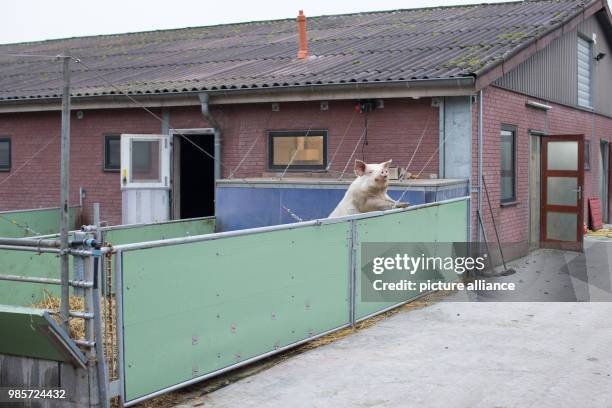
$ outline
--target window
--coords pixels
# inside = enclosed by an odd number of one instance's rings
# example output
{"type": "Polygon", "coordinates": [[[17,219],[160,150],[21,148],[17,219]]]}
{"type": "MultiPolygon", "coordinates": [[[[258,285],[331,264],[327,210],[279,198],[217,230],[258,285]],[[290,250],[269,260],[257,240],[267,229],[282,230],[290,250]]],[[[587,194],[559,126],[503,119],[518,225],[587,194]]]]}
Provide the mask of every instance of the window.
{"type": "Polygon", "coordinates": [[[11,140],[8,138],[0,138],[0,171],[10,171],[11,165],[11,140]]]}
{"type": "Polygon", "coordinates": [[[132,160],[130,181],[135,182],[157,182],[161,181],[161,162],[160,141],[158,140],[132,140],[131,143],[131,162],[132,160]]]}
{"type": "Polygon", "coordinates": [[[592,42],[580,36],[578,37],[577,56],[577,84],[578,88],[577,92],[578,98],[578,105],[583,107],[592,108],[592,74],[593,72],[592,68],[593,58],[592,42]]]}
{"type": "Polygon", "coordinates": [[[501,188],[501,202],[502,204],[516,201],[516,127],[506,125],[502,125],[501,134],[501,178],[500,182],[501,188]]]}
{"type": "Polygon", "coordinates": [[[120,167],[120,135],[105,135],[104,156],[104,170],[109,171],[119,171],[120,167]]]}
{"type": "Polygon", "coordinates": [[[327,164],[327,131],[323,130],[311,130],[309,131],[274,131],[269,133],[269,144],[268,165],[270,169],[277,170],[283,170],[286,168],[298,170],[308,170],[325,169],[327,164]]]}
{"type": "Polygon", "coordinates": [[[590,151],[591,147],[590,144],[590,140],[585,140],[584,143],[584,168],[585,170],[589,170],[591,169],[590,164],[590,151]]]}

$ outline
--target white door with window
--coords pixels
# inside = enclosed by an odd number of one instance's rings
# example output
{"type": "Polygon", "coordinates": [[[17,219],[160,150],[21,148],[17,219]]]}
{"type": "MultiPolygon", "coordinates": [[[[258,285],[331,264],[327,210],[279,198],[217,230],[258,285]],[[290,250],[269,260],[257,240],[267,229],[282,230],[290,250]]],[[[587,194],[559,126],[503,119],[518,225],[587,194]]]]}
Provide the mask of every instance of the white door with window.
{"type": "Polygon", "coordinates": [[[169,220],[170,212],[169,194],[170,190],[170,155],[171,149],[168,135],[121,134],[121,170],[122,210],[122,223],[127,224],[160,222],[169,220]]]}

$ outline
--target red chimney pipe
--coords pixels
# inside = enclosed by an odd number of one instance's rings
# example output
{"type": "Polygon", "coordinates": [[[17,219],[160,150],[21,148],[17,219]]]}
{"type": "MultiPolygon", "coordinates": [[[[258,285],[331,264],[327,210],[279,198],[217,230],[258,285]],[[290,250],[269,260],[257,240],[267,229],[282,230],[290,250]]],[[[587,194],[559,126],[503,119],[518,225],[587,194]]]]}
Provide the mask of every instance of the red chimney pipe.
{"type": "Polygon", "coordinates": [[[297,18],[299,35],[299,49],[297,55],[298,59],[306,59],[308,56],[308,43],[306,29],[306,18],[303,12],[303,10],[299,10],[299,14],[297,18]]]}

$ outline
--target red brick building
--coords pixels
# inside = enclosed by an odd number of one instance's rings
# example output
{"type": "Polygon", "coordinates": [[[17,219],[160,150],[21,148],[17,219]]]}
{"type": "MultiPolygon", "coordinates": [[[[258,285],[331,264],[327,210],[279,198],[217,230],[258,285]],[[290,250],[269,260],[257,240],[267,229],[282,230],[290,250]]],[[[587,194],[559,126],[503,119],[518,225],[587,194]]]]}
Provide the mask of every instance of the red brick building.
{"type": "MultiPolygon", "coordinates": [[[[23,54],[53,56],[66,50],[75,57],[72,66],[71,169],[71,204],[83,203],[84,215],[91,216],[91,203],[101,203],[102,219],[117,225],[122,219],[121,169],[117,137],[123,134],[170,135],[174,156],[168,188],[172,203],[191,200],[189,193],[211,189],[216,178],[251,178],[282,174],[285,164],[292,177],[333,178],[346,169],[350,174],[355,157],[378,162],[392,158],[397,165],[423,177],[470,180],[473,239],[482,239],[475,212],[480,209],[489,241],[494,236],[481,180],[484,175],[503,242],[573,241],[564,231],[578,231],[587,219],[586,197],[601,197],[606,222],[609,215],[609,152],[612,135],[612,26],[606,1],[563,0],[433,8],[309,18],[307,23],[308,53],[294,19],[153,32],[79,38],[0,46],[0,210],[55,206],[59,201],[61,64],[49,58],[25,58],[23,54]],[[576,160],[576,174],[542,171],[542,146],[576,160]],[[584,135],[573,143],[551,145],[552,135],[584,135]],[[182,183],[202,188],[184,188],[182,199],[176,195],[179,177],[182,183]],[[321,131],[321,143],[307,139],[311,131],[321,131]],[[290,130],[292,139],[274,139],[290,130]],[[542,203],[544,189],[547,197],[560,202],[542,203]],[[288,151],[283,142],[298,146],[288,151]],[[182,148],[182,162],[175,159],[182,148]]],[[[204,212],[214,209],[213,194],[208,194],[210,205],[204,212]]],[[[182,207],[185,214],[206,216],[182,207]]]]}

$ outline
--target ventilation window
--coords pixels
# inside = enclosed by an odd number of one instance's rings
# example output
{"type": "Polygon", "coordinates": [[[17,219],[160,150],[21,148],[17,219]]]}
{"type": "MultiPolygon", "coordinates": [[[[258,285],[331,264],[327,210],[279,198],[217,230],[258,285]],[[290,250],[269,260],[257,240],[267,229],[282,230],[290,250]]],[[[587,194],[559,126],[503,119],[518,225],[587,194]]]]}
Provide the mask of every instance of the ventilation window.
{"type": "Polygon", "coordinates": [[[106,135],[104,142],[104,171],[120,171],[120,135],[106,135]]]}
{"type": "Polygon", "coordinates": [[[11,165],[11,140],[8,138],[0,138],[0,171],[10,171],[11,165]]]}
{"type": "Polygon", "coordinates": [[[502,124],[500,145],[501,147],[501,178],[500,182],[501,186],[501,195],[500,200],[502,204],[516,201],[516,127],[502,124]]]}
{"type": "Polygon", "coordinates": [[[592,64],[593,60],[593,46],[592,42],[579,36],[578,38],[577,55],[577,67],[578,105],[583,107],[590,108],[592,107],[592,82],[593,68],[592,64]]]}

